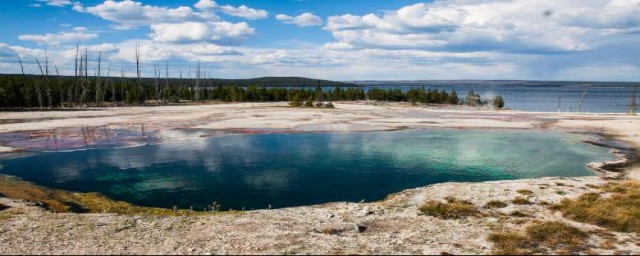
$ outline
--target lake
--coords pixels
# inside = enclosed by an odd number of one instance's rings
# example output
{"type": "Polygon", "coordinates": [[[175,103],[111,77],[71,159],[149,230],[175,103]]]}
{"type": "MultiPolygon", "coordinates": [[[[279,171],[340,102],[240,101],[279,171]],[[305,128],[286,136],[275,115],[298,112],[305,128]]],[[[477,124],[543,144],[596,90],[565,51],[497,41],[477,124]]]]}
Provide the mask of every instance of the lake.
{"type": "Polygon", "coordinates": [[[615,158],[607,149],[582,142],[584,136],[557,132],[506,130],[444,130],[411,130],[378,132],[228,135],[127,148],[83,150],[68,152],[43,152],[0,160],[0,173],[16,176],[42,186],[81,192],[99,192],[111,198],[140,205],[169,208],[175,206],[199,210],[214,202],[221,204],[223,209],[264,209],[270,205],[275,208],[343,201],[380,200],[389,194],[431,184],[454,181],[467,182],[504,180],[553,176],[573,177],[595,175],[584,166],[587,162],[608,160],[615,158]]]}
{"type": "MultiPolygon", "coordinates": [[[[560,111],[565,112],[576,112],[580,106],[580,112],[603,113],[627,113],[631,97],[635,92],[640,98],[640,90],[632,86],[588,86],[588,90],[586,86],[556,86],[550,85],[546,86],[504,85],[498,85],[485,84],[481,85],[431,85],[424,88],[450,91],[455,89],[460,98],[464,99],[466,93],[472,90],[480,94],[483,100],[490,100],[498,94],[501,94],[506,102],[505,108],[522,111],[557,112],[560,104],[560,111]],[[582,98],[582,106],[579,105],[582,98]]],[[[414,86],[365,86],[366,90],[373,87],[384,88],[401,88],[405,90],[412,88],[419,88],[414,86]]]]}

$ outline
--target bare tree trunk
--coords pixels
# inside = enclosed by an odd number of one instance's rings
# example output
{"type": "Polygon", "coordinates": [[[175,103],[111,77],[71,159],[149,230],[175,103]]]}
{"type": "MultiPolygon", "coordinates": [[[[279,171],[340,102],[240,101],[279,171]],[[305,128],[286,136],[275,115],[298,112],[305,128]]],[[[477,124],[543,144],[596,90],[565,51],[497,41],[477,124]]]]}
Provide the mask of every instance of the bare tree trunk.
{"type": "Polygon", "coordinates": [[[95,96],[96,106],[98,106],[99,107],[101,103],[100,99],[102,98],[101,93],[101,51],[99,51],[98,62],[97,71],[95,91],[95,96]]]}
{"type": "MultiPolygon", "coordinates": [[[[40,110],[41,109],[43,108],[43,102],[42,104],[43,99],[42,98],[42,94],[40,86],[41,78],[40,80],[36,80],[35,87],[38,102],[40,110]]],[[[44,71],[41,64],[36,56],[36,61],[41,73],[41,77],[44,77],[44,71]]]]}
{"type": "Polygon", "coordinates": [[[48,55],[46,51],[45,52],[45,76],[44,80],[45,86],[45,90],[47,97],[48,104],[48,108],[51,109],[52,107],[52,91],[49,82],[49,74],[48,63],[49,65],[48,55]]]}
{"type": "Polygon", "coordinates": [[[154,79],[155,95],[156,105],[158,105],[160,98],[159,83],[158,79],[159,80],[160,73],[159,66],[156,62],[154,65],[154,79]]]}
{"type": "Polygon", "coordinates": [[[629,114],[634,115],[636,114],[637,106],[637,101],[636,97],[638,86],[634,87],[634,91],[632,93],[629,106],[629,114]]]}
{"type": "Polygon", "coordinates": [[[139,94],[140,99],[137,100],[139,101],[143,101],[145,97],[143,94],[144,94],[144,92],[141,84],[141,80],[140,61],[140,46],[138,41],[136,44],[136,63],[137,81],[137,85],[140,95],[139,94]]]}
{"type": "Polygon", "coordinates": [[[196,80],[195,97],[195,101],[199,101],[200,100],[199,95],[200,84],[201,70],[200,62],[198,62],[196,73],[196,80]]]}
{"type": "Polygon", "coordinates": [[[64,92],[62,80],[60,76],[59,70],[57,66],[55,66],[55,68],[57,79],[57,84],[59,89],[60,99],[60,108],[64,108],[64,92]]]}
{"type": "Polygon", "coordinates": [[[162,101],[163,104],[166,104],[167,98],[169,91],[169,66],[168,62],[165,62],[165,88],[162,101]]]}

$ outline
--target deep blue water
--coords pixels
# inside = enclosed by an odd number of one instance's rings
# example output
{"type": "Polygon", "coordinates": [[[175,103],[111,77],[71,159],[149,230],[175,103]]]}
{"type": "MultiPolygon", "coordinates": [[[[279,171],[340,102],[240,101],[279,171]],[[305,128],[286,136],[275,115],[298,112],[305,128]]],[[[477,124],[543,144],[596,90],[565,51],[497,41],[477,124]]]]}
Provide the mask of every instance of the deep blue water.
{"type": "Polygon", "coordinates": [[[483,181],[528,178],[547,176],[584,176],[593,174],[585,168],[585,163],[614,158],[606,149],[581,142],[582,136],[562,133],[506,130],[408,130],[388,132],[289,134],[229,135],[130,148],[86,150],[70,152],[39,153],[31,156],[0,160],[0,173],[13,175],[40,185],[80,192],[99,192],[111,198],[148,206],[202,209],[214,201],[220,203],[224,209],[263,209],[271,205],[275,208],[341,201],[379,200],[391,193],[430,184],[452,181],[483,181]]]}

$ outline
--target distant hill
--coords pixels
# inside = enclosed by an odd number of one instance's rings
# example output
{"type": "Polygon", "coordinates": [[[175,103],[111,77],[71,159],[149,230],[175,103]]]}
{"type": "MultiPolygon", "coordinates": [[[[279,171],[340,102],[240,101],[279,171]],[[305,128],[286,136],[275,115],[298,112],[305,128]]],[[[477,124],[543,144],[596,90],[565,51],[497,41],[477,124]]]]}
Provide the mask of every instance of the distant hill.
{"type": "Polygon", "coordinates": [[[324,86],[335,87],[354,87],[359,85],[353,83],[332,81],[328,80],[323,80],[299,77],[261,77],[263,78],[241,79],[206,79],[207,83],[211,83],[215,86],[220,85],[230,85],[247,86],[251,85],[269,87],[314,87],[318,85],[324,86]]]}
{"type": "Polygon", "coordinates": [[[454,86],[458,85],[462,86],[483,85],[500,85],[523,86],[636,86],[640,85],[640,82],[617,82],[585,81],[538,81],[516,80],[417,80],[387,81],[365,80],[363,81],[351,81],[349,82],[363,86],[454,86]]]}
{"type": "MultiPolygon", "coordinates": [[[[260,77],[262,78],[240,79],[221,79],[213,78],[201,79],[201,87],[227,86],[231,86],[235,85],[244,87],[248,86],[269,87],[315,87],[318,85],[325,87],[357,87],[358,85],[353,83],[324,80],[299,77],[260,77]]],[[[195,83],[196,79],[190,78],[179,79],[177,78],[170,78],[169,81],[173,84],[181,84],[193,86],[195,83]]],[[[39,79],[41,76],[33,75],[0,74],[0,83],[5,80],[1,78],[19,77],[31,79],[39,79]]],[[[142,79],[142,83],[146,85],[153,85],[156,79],[147,77],[142,79]]],[[[120,77],[103,78],[104,79],[110,79],[113,81],[120,81],[120,77]]],[[[74,79],[74,77],[68,76],[63,76],[62,79],[74,79]]],[[[125,79],[136,79],[132,77],[128,77],[125,79]]],[[[164,78],[161,78],[162,83],[164,83],[164,78]]],[[[50,76],[50,78],[54,78],[56,76],[50,76]]],[[[90,79],[94,79],[94,77],[90,77],[90,79]]]]}

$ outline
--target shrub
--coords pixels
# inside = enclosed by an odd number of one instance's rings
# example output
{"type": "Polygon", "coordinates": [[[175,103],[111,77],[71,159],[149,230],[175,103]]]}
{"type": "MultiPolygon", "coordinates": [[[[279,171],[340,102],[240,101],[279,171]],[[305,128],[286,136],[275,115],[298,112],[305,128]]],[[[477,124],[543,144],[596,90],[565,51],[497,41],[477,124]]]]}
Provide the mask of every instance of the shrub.
{"type": "Polygon", "coordinates": [[[522,189],[521,190],[517,190],[516,192],[522,195],[531,195],[534,193],[530,190],[522,189]]]}
{"type": "Polygon", "coordinates": [[[508,206],[508,204],[504,202],[495,200],[492,200],[485,204],[484,208],[504,208],[508,206]]]}
{"type": "Polygon", "coordinates": [[[460,200],[453,198],[448,198],[446,203],[435,201],[430,201],[426,203],[419,207],[420,212],[425,215],[436,217],[444,219],[456,219],[471,216],[476,216],[479,212],[475,206],[471,202],[460,200]]]}
{"type": "Polygon", "coordinates": [[[515,217],[529,217],[530,215],[524,212],[519,211],[515,211],[510,213],[510,216],[515,217]]]}
{"type": "Polygon", "coordinates": [[[513,205],[514,204],[519,205],[528,205],[533,203],[528,200],[528,199],[521,197],[517,197],[512,200],[513,205]]]}

